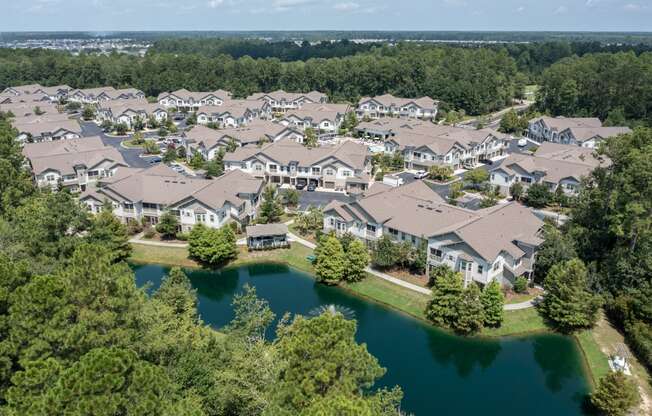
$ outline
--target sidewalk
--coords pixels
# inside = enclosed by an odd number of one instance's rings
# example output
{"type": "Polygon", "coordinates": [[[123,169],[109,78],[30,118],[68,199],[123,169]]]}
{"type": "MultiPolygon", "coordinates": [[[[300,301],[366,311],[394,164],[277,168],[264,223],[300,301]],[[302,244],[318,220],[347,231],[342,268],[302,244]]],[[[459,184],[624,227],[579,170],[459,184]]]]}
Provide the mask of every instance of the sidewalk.
{"type": "Polygon", "coordinates": [[[146,245],[162,247],[180,248],[184,248],[188,247],[188,243],[175,243],[158,241],[154,241],[143,239],[143,233],[141,233],[136,235],[129,240],[130,243],[146,245]]]}

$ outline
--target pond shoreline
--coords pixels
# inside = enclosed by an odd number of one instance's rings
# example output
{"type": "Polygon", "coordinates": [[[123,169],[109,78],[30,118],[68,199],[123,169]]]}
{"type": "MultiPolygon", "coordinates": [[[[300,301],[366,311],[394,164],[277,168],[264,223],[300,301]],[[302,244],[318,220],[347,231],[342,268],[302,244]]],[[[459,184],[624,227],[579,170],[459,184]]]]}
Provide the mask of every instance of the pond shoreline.
{"type": "MultiPolygon", "coordinates": [[[[425,323],[434,328],[445,333],[458,336],[448,329],[435,326],[423,316],[427,296],[416,293],[408,294],[408,289],[401,288],[367,273],[367,277],[361,282],[350,284],[340,284],[336,286],[356,296],[425,323]],[[400,298],[391,303],[392,295],[403,294],[412,299],[406,300],[400,298]],[[406,303],[410,300],[419,303],[420,296],[425,304],[421,308],[406,303]],[[378,293],[380,289],[385,287],[393,293],[378,293]]],[[[222,271],[255,264],[270,264],[285,265],[305,273],[314,279],[314,268],[304,257],[313,250],[296,244],[290,249],[262,252],[252,255],[242,248],[238,259],[222,267],[215,269],[215,271],[222,271]]],[[[505,312],[507,324],[498,328],[485,330],[468,338],[484,339],[518,338],[541,333],[556,333],[547,327],[534,308],[505,312]],[[518,325],[519,321],[527,321],[526,325],[518,325]]],[[[591,342],[596,345],[587,345],[594,351],[601,351],[590,333],[582,341],[579,334],[570,335],[582,354],[585,373],[592,387],[596,385],[598,379],[603,375],[598,369],[604,367],[596,361],[606,361],[607,357],[588,353],[586,344],[591,342]]],[[[139,253],[128,260],[135,264],[154,264],[200,270],[211,270],[205,268],[181,254],[157,256],[153,258],[139,253]]],[[[174,248],[147,246],[147,251],[153,252],[180,251],[186,252],[186,248],[174,248]]],[[[139,249],[146,245],[132,243],[132,247],[139,249]]]]}

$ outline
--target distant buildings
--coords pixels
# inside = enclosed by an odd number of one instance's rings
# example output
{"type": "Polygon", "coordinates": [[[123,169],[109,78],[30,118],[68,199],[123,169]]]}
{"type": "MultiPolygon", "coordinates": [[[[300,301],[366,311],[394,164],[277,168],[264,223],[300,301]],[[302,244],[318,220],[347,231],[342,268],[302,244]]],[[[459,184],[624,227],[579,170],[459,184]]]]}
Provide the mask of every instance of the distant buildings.
{"type": "Polygon", "coordinates": [[[302,107],[304,104],[319,103],[323,104],[328,102],[328,98],[325,94],[315,91],[304,93],[292,93],[281,90],[277,90],[269,93],[256,93],[249,96],[246,100],[259,100],[268,103],[271,107],[272,112],[277,113],[284,113],[290,110],[296,110],[302,107]]]}
{"type": "Polygon", "coordinates": [[[414,99],[410,98],[399,98],[389,94],[373,97],[364,97],[359,101],[357,111],[358,117],[376,119],[386,117],[398,117],[428,119],[433,119],[437,116],[439,102],[429,97],[423,97],[414,99]]]}
{"type": "Polygon", "coordinates": [[[165,108],[158,104],[150,104],[143,98],[131,98],[133,99],[116,100],[100,101],[97,105],[97,113],[96,117],[99,122],[108,121],[114,124],[124,124],[131,130],[135,123],[139,121],[145,124],[151,117],[159,123],[165,122],[168,118],[168,114],[165,108]]]}
{"type": "Polygon", "coordinates": [[[347,104],[331,104],[310,103],[302,105],[301,109],[288,110],[279,121],[282,124],[294,127],[304,131],[308,128],[313,129],[317,135],[333,135],[337,133],[346,116],[353,109],[347,104]]]}
{"type": "Polygon", "coordinates": [[[210,92],[192,92],[185,89],[180,89],[172,92],[166,92],[159,94],[157,99],[158,103],[166,108],[175,108],[181,111],[191,112],[196,111],[203,106],[221,106],[223,103],[231,98],[231,93],[223,90],[218,90],[210,92]]]}
{"type": "Polygon", "coordinates": [[[603,127],[601,121],[597,118],[579,118],[551,117],[545,116],[530,120],[527,133],[528,137],[538,142],[549,141],[554,143],[569,144],[583,147],[592,148],[596,147],[607,138],[632,131],[626,127],[603,127]]]}

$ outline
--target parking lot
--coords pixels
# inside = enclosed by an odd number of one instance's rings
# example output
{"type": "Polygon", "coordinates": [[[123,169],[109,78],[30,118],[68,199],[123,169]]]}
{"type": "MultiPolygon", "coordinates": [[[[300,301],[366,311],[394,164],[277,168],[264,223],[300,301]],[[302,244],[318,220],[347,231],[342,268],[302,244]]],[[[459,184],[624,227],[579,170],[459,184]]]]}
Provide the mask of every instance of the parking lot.
{"type": "MultiPolygon", "coordinates": [[[[310,206],[322,208],[327,205],[332,201],[350,202],[354,200],[354,197],[338,192],[331,192],[315,191],[311,192],[303,190],[305,191],[298,191],[300,195],[298,207],[298,210],[307,210],[310,206]]],[[[285,192],[284,188],[281,192],[285,192]]]]}

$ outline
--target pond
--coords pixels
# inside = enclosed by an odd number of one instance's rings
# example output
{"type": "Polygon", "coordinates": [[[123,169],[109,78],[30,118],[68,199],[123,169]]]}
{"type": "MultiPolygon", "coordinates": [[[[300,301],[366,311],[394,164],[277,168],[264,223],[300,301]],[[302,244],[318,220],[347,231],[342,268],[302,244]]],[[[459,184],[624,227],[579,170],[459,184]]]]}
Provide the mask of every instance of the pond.
{"type": "MultiPolygon", "coordinates": [[[[256,287],[258,296],[267,300],[278,319],[286,312],[306,315],[320,305],[335,304],[351,309],[358,323],[357,341],[366,343],[370,351],[388,371],[375,387],[400,385],[404,392],[403,410],[418,415],[556,415],[582,415],[582,401],[589,390],[581,354],[575,342],[570,338],[554,334],[539,334],[498,339],[463,338],[448,334],[425,323],[376,303],[357,297],[340,288],[317,284],[309,275],[282,265],[260,264],[218,271],[186,270],[198,293],[200,314],[203,320],[216,328],[223,326],[233,318],[231,303],[234,294],[240,293],[246,283],[256,287]]],[[[134,265],[137,282],[141,286],[151,281],[153,289],[157,287],[169,268],[156,265],[134,265]]]]}

